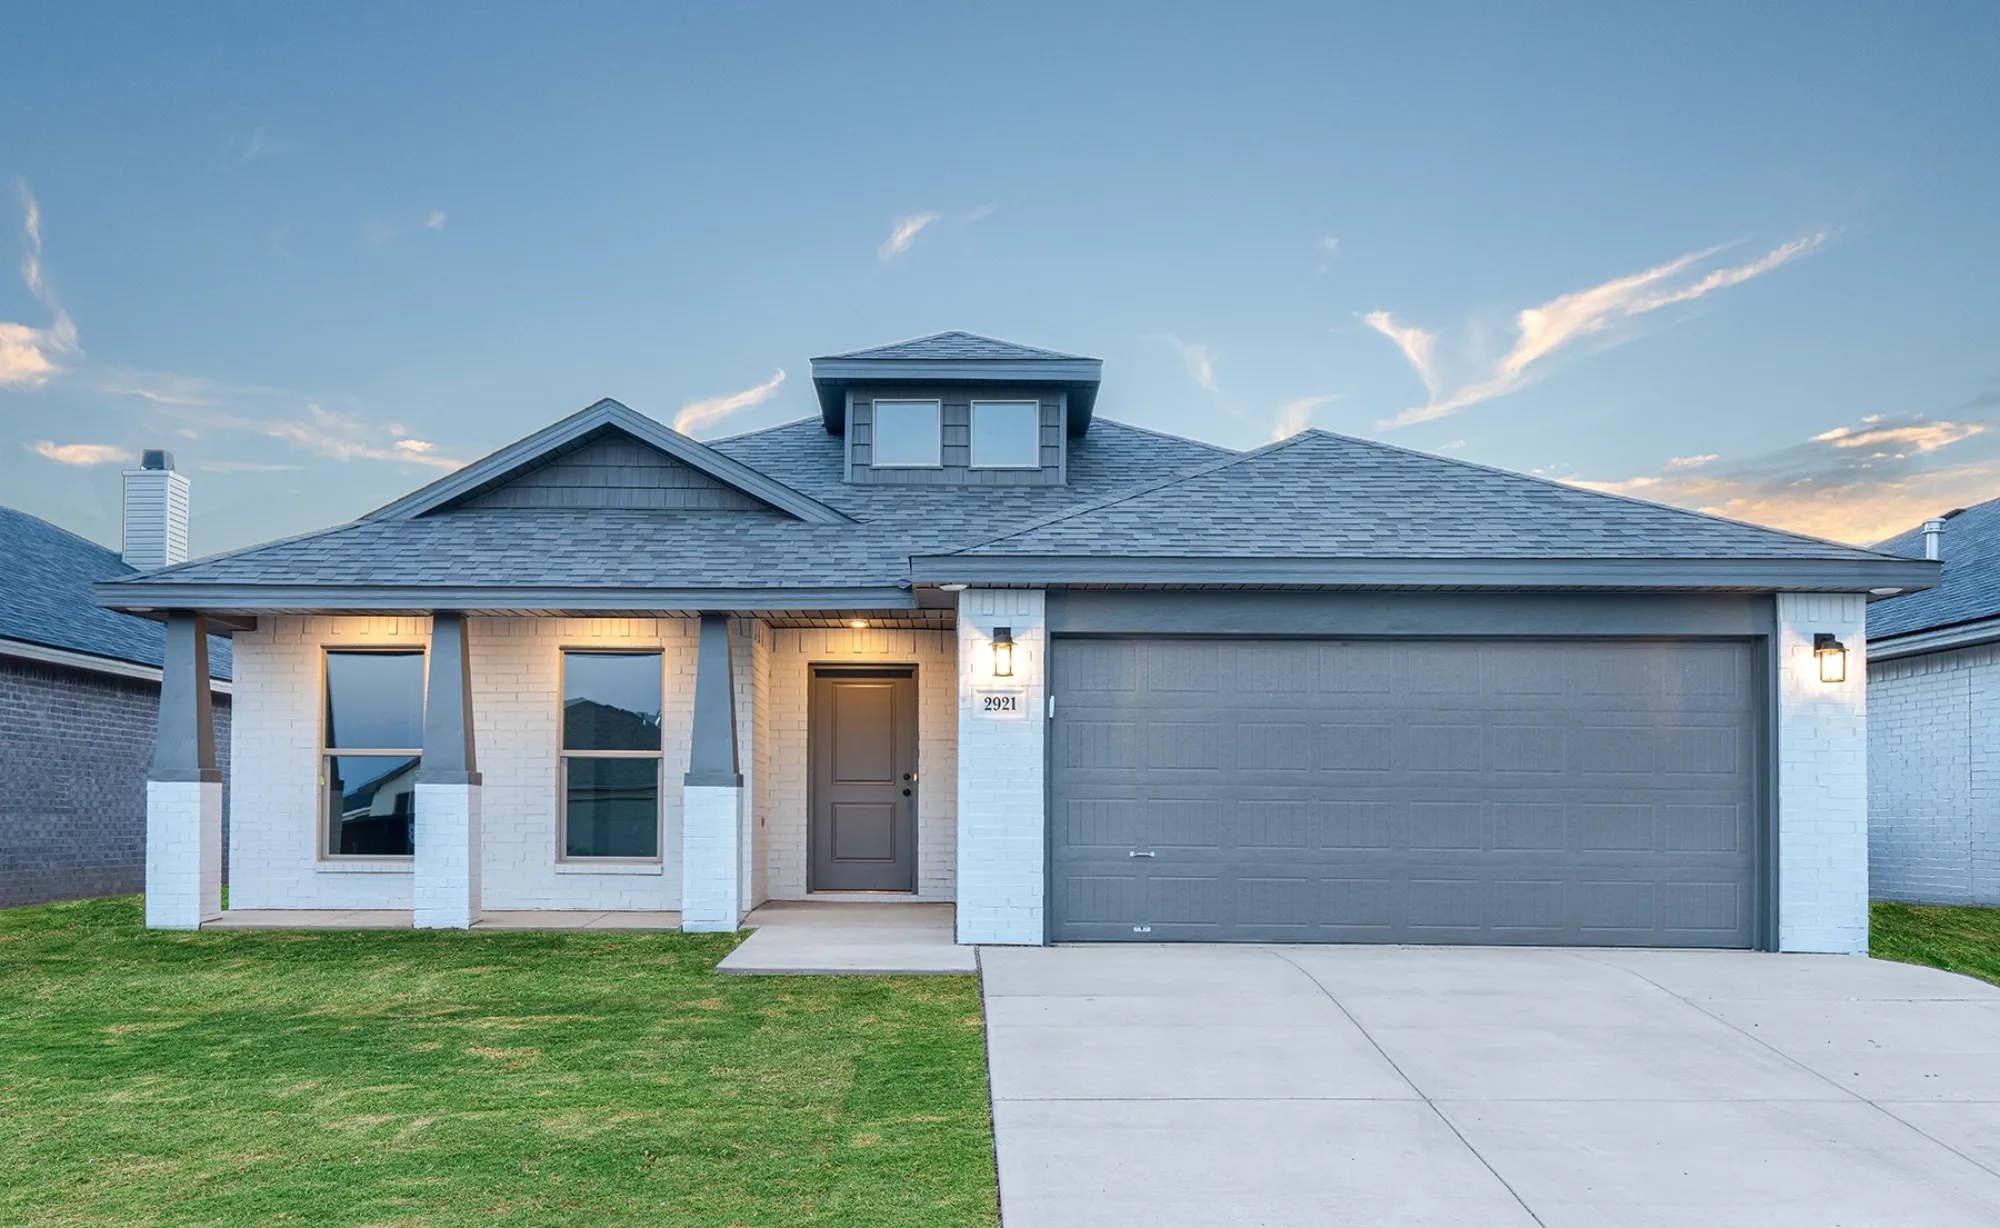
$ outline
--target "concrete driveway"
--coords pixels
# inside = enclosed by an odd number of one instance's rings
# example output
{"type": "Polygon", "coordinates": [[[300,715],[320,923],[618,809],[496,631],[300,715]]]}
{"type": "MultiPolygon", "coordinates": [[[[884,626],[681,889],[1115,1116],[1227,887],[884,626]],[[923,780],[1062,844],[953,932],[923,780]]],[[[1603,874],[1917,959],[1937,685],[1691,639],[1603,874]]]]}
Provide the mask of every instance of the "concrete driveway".
{"type": "Polygon", "coordinates": [[[1387,1225],[1763,1228],[2000,1224],[2000,989],[1947,973],[1857,958],[1708,953],[1351,947],[1083,947],[981,949],[1003,1218],[1006,1228],[1387,1225]]]}

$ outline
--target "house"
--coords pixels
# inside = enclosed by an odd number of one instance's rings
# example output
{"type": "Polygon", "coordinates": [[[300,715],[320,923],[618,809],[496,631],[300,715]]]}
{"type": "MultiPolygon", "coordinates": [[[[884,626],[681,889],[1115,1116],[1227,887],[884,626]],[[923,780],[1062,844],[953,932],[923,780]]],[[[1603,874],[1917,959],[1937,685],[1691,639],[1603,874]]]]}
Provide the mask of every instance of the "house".
{"type": "MultiPolygon", "coordinates": [[[[9,578],[0,588],[0,907],[138,891],[144,885],[147,778],[153,757],[166,631],[159,622],[98,607],[91,585],[186,559],[188,482],[165,452],[147,452],[143,467],[125,472],[123,555],[22,512],[0,507],[0,554],[9,578]]],[[[229,755],[229,645],[218,638],[210,655],[217,765],[226,771],[229,755]]]]}
{"type": "MultiPolygon", "coordinates": [[[[949,333],[811,360],[817,417],[703,444],[605,400],[348,524],[99,586],[108,607],[166,619],[172,676],[196,676],[206,627],[234,635],[236,707],[231,904],[248,908],[401,908],[420,926],[467,926],[484,909],[678,909],[687,930],[730,930],[761,900],[951,900],[961,942],[1240,940],[1681,945],[1859,952],[1867,940],[1864,612],[1870,593],[1932,585],[1938,566],[1319,431],[1240,454],[1097,417],[1099,360],[949,333]],[[398,836],[356,789],[414,763],[413,824],[398,836]]],[[[191,928],[217,915],[218,796],[193,703],[163,718],[151,803],[150,923],[191,928]]]]}
{"type": "Polygon", "coordinates": [[[1878,545],[1881,551],[1939,561],[1943,580],[1933,588],[1875,603],[1869,608],[1869,792],[1871,888],[1876,898],[1945,904],[2000,905],[2000,499],[1933,518],[1878,545]]]}

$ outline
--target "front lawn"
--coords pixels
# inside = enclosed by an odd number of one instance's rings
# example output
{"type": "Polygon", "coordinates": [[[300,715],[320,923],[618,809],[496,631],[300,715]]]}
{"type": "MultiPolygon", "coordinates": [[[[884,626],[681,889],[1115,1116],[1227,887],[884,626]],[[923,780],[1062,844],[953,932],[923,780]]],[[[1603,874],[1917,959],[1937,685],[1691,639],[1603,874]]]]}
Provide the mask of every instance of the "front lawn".
{"type": "Polygon", "coordinates": [[[0,1224],[426,1225],[994,1225],[996,1201],[978,993],[972,978],[733,978],[711,972],[733,936],[630,933],[145,932],[136,898],[0,910],[0,1224]]]}
{"type": "Polygon", "coordinates": [[[1931,966],[2000,983],[2000,909],[1877,902],[1871,906],[1870,954],[1875,957],[1931,966]]]}

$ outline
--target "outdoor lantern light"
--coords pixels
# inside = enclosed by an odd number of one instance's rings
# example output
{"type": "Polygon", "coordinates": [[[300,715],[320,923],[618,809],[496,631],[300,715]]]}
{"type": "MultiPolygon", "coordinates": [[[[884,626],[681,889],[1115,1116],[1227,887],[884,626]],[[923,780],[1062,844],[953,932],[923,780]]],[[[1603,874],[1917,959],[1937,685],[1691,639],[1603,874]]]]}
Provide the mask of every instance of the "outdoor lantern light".
{"type": "Polygon", "coordinates": [[[994,628],[992,639],[993,663],[993,674],[997,677],[1010,677],[1013,673],[1013,655],[1014,643],[1010,627],[1003,626],[994,628]]]}
{"type": "Polygon", "coordinates": [[[1846,676],[1846,647],[1830,633],[1815,633],[1813,649],[1817,661],[1820,681],[1827,683],[1844,683],[1846,676]]]}

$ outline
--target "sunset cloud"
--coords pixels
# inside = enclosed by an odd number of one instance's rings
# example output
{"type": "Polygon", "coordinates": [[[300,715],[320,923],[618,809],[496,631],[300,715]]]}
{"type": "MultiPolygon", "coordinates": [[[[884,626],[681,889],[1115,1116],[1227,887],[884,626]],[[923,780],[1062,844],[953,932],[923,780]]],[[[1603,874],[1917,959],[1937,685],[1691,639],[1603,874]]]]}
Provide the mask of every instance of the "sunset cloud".
{"type": "Polygon", "coordinates": [[[775,395],[786,379],[786,372],[780,368],[770,379],[753,387],[721,396],[688,402],[678,412],[672,422],[672,429],[684,433],[719,420],[746,408],[763,403],[775,395]]]}
{"type": "Polygon", "coordinates": [[[1187,342],[1172,334],[1166,334],[1165,338],[1180,356],[1189,377],[1205,390],[1212,393],[1220,391],[1215,374],[1215,355],[1205,344],[1187,342]]]}
{"type": "Polygon", "coordinates": [[[1737,285],[1790,262],[1820,247],[1828,237],[1823,231],[1792,240],[1751,261],[1693,276],[1696,269],[1723,251],[1722,245],[1695,251],[1642,271],[1560,296],[1516,314],[1514,343],[1495,364],[1445,395],[1437,367],[1433,333],[1397,324],[1386,311],[1370,311],[1363,321],[1395,342],[1425,385],[1428,400],[1377,423],[1382,429],[1443,418],[1477,404],[1515,392],[1538,378],[1542,362],[1581,339],[1608,333],[1627,320],[1673,305],[1694,301],[1719,289],[1737,285]]]}
{"type": "Polygon", "coordinates": [[[1955,415],[1955,421],[1931,420],[1919,415],[1871,415],[1857,424],[1838,426],[1784,449],[1739,460],[1711,455],[1671,458],[1654,471],[1608,480],[1572,476],[1563,479],[1573,485],[1681,506],[1729,517],[1853,543],[1876,542],[1943,511],[2000,497],[2000,435],[1991,430],[2000,411],[2000,394],[1964,407],[1985,416],[1955,415]]]}
{"type": "Polygon", "coordinates": [[[115,445],[94,443],[57,444],[49,440],[41,440],[29,446],[31,451],[57,463],[75,466],[90,466],[108,463],[129,463],[137,459],[132,451],[115,445]]]}
{"type": "Polygon", "coordinates": [[[47,283],[42,263],[43,249],[39,204],[24,183],[18,189],[24,211],[22,281],[29,292],[50,314],[50,324],[44,328],[13,321],[0,321],[0,388],[38,389],[66,371],[62,358],[81,353],[76,326],[47,283]]]}
{"type": "Polygon", "coordinates": [[[1274,442],[1288,438],[1311,427],[1314,412],[1317,408],[1336,399],[1333,394],[1304,397],[1284,404],[1275,412],[1270,440],[1274,442]]]}
{"type": "Polygon", "coordinates": [[[905,216],[895,220],[891,232],[878,249],[878,258],[885,263],[891,261],[908,250],[921,232],[939,219],[940,213],[927,211],[905,216]]]}

